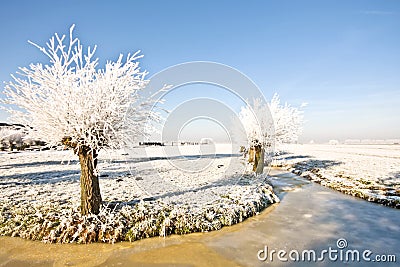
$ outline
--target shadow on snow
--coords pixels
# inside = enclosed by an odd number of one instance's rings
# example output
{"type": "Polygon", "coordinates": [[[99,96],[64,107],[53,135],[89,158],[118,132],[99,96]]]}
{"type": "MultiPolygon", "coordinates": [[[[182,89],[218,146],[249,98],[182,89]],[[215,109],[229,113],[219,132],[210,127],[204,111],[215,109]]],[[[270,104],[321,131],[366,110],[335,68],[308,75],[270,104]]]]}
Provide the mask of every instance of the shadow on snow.
{"type": "Polygon", "coordinates": [[[296,167],[300,167],[313,168],[327,169],[327,168],[343,164],[343,162],[331,160],[322,160],[310,159],[308,160],[299,162],[295,164],[296,167]]]}

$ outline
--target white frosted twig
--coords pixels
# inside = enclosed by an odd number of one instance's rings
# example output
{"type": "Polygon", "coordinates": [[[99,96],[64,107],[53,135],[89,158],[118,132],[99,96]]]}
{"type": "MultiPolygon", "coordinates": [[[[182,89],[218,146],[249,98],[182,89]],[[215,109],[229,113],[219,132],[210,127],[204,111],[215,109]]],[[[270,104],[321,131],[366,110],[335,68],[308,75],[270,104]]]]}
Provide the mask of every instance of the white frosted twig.
{"type": "Polygon", "coordinates": [[[84,48],[78,38],[73,37],[73,32],[75,25],[71,25],[68,38],[64,35],[55,34],[43,48],[32,41],[28,41],[48,57],[50,61],[48,65],[37,63],[19,69],[18,75],[12,75],[12,81],[6,83],[5,93],[7,97],[5,103],[17,105],[24,111],[10,110],[20,123],[32,126],[30,136],[44,141],[51,146],[60,144],[64,137],[70,138],[70,142],[78,146],[88,146],[93,149],[100,150],[105,148],[114,149],[119,149],[128,143],[132,142],[139,136],[150,134],[147,129],[154,130],[154,127],[145,127],[149,120],[156,121],[160,119],[160,115],[150,109],[155,104],[149,99],[143,99],[138,95],[139,91],[144,89],[148,82],[145,78],[147,72],[140,69],[138,59],[144,56],[139,51],[128,55],[125,60],[121,53],[116,62],[108,61],[103,69],[97,69],[98,59],[94,57],[96,46],[84,48]]]}

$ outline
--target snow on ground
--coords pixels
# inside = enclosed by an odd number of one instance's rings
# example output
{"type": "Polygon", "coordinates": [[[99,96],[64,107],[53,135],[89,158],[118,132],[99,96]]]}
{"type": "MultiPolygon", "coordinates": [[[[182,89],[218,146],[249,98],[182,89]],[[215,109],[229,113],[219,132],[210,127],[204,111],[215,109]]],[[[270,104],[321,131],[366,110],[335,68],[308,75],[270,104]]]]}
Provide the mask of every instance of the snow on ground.
{"type": "Polygon", "coordinates": [[[380,203],[389,206],[400,208],[400,145],[327,145],[307,144],[305,145],[287,145],[285,151],[288,151],[277,158],[276,163],[279,166],[285,166],[293,172],[309,179],[340,191],[349,194],[374,202],[380,203]]]}
{"type": "MultiPolygon", "coordinates": [[[[174,147],[157,147],[139,148],[131,152],[131,157],[125,150],[110,154],[102,152],[99,165],[101,190],[104,201],[122,201],[126,202],[148,197],[159,197],[164,195],[163,200],[168,201],[173,193],[186,191],[183,195],[181,201],[193,201],[193,195],[187,196],[192,190],[196,190],[211,183],[228,184],[232,181],[223,178],[229,177],[236,173],[244,173],[243,164],[238,157],[231,157],[231,151],[227,153],[215,154],[208,153],[202,156],[196,151],[198,147],[191,146],[182,148],[174,147]]],[[[10,153],[2,153],[0,160],[1,179],[0,186],[2,199],[7,199],[14,202],[29,201],[33,203],[41,204],[51,201],[56,201],[62,205],[67,204],[78,207],[80,203],[80,190],[79,185],[80,166],[76,156],[69,151],[53,151],[10,153]]],[[[218,192],[208,194],[209,198],[204,199],[201,194],[194,199],[199,198],[205,201],[212,201],[214,195],[227,190],[218,188],[218,192]]],[[[224,152],[228,151],[229,147],[220,146],[219,150],[224,152]]]]}
{"type": "Polygon", "coordinates": [[[47,151],[14,153],[4,152],[0,153],[0,234],[18,236],[34,239],[41,239],[51,242],[88,242],[95,241],[114,242],[120,240],[134,240],[150,236],[212,230],[235,223],[255,214],[266,206],[279,200],[274,194],[265,176],[255,177],[246,173],[248,168],[242,156],[237,154],[238,148],[223,144],[218,145],[146,147],[139,147],[128,151],[104,152],[99,154],[100,186],[104,207],[100,215],[94,219],[84,218],[79,215],[80,195],[80,167],[76,156],[70,151],[47,151]]]}

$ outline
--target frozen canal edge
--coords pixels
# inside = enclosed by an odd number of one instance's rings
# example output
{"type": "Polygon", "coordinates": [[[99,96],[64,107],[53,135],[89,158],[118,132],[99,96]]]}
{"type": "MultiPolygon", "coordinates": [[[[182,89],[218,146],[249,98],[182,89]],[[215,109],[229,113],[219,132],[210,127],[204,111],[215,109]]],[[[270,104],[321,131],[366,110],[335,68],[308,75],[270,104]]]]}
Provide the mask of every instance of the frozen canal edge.
{"type": "MultiPolygon", "coordinates": [[[[400,214],[398,210],[363,201],[326,188],[284,171],[273,171],[273,181],[282,199],[281,203],[268,208],[258,216],[253,217],[240,224],[224,228],[220,231],[162,238],[153,238],[132,243],[119,243],[114,245],[102,244],[94,244],[79,246],[69,244],[57,246],[30,241],[5,237],[0,238],[1,253],[0,260],[7,266],[24,263],[56,266],[70,264],[92,266],[96,265],[111,266],[115,265],[128,266],[141,263],[148,267],[154,264],[189,264],[196,260],[198,265],[253,266],[286,266],[292,262],[281,262],[275,258],[272,263],[268,261],[264,262],[257,259],[257,252],[267,246],[272,250],[312,250],[319,251],[330,248],[337,249],[336,241],[340,238],[346,239],[349,249],[370,250],[375,254],[398,254],[400,230],[398,223],[400,214]],[[91,259],[89,250],[96,253],[96,259],[91,259]]],[[[332,262],[327,258],[318,266],[337,266],[338,262],[332,262]]],[[[296,266],[309,266],[310,262],[296,262],[296,266]]],[[[352,262],[351,265],[365,266],[365,262],[352,262]]],[[[385,263],[385,266],[396,266],[396,263],[385,263]]]]}

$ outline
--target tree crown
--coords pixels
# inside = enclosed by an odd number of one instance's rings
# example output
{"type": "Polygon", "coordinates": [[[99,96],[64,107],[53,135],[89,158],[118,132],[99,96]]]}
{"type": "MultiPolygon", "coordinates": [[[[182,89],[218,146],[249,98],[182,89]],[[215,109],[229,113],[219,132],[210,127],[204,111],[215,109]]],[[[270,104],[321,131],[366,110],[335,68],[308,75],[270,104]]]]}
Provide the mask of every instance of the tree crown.
{"type": "Polygon", "coordinates": [[[282,106],[278,94],[275,94],[269,103],[264,103],[259,99],[254,99],[253,102],[246,106],[241,108],[239,115],[239,117],[245,128],[249,146],[253,146],[260,145],[264,146],[275,145],[275,148],[279,150],[282,144],[296,142],[302,130],[303,120],[303,112],[299,108],[293,107],[286,103],[282,106]]]}
{"type": "Polygon", "coordinates": [[[18,106],[23,111],[11,108],[9,111],[18,118],[21,123],[32,127],[31,136],[44,141],[51,145],[63,143],[72,148],[87,146],[93,149],[112,148],[120,148],[129,142],[133,142],[136,136],[145,134],[143,125],[150,119],[158,119],[157,114],[147,108],[152,102],[148,99],[140,99],[139,91],[144,89],[148,81],[144,79],[147,73],[140,70],[138,59],[142,57],[139,50],[133,54],[128,54],[124,61],[122,53],[115,62],[109,60],[103,69],[98,68],[98,59],[93,57],[97,47],[84,49],[79,39],[73,36],[74,24],[70,29],[68,42],[65,35],[60,36],[56,33],[46,44],[46,47],[42,47],[30,41],[51,60],[47,66],[39,63],[20,68],[16,76],[12,75],[12,81],[8,82],[5,87],[6,103],[18,106]]]}

